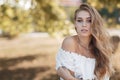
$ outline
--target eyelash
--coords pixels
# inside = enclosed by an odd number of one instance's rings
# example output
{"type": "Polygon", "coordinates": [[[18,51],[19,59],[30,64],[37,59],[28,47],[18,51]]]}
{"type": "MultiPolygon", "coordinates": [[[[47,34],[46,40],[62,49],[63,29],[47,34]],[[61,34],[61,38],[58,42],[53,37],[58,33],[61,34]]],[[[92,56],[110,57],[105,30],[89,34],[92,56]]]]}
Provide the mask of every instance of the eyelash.
{"type": "MultiPolygon", "coordinates": [[[[82,20],[77,20],[77,22],[82,22],[82,20]]],[[[91,22],[91,20],[87,20],[86,22],[91,22]]]]}
{"type": "Polygon", "coordinates": [[[91,20],[88,20],[88,22],[91,22],[91,20]]]}
{"type": "Polygon", "coordinates": [[[82,20],[77,20],[77,22],[82,22],[82,20]]]}

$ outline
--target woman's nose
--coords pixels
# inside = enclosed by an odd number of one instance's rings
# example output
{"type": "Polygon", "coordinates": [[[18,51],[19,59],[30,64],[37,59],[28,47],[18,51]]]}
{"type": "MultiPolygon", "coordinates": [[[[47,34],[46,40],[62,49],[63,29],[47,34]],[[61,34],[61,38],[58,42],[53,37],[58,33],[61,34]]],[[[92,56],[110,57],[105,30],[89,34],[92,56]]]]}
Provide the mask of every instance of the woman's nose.
{"type": "Polygon", "coordinates": [[[83,22],[82,26],[85,27],[86,27],[86,22],[83,22]]]}

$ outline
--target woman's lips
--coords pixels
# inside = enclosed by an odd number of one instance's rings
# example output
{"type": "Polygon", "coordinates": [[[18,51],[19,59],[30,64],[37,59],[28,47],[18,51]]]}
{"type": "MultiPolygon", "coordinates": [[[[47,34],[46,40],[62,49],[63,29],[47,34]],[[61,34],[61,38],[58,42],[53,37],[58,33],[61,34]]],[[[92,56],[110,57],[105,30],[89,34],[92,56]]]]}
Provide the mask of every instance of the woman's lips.
{"type": "Polygon", "coordinates": [[[85,29],[82,29],[81,32],[87,32],[89,30],[85,29]]]}

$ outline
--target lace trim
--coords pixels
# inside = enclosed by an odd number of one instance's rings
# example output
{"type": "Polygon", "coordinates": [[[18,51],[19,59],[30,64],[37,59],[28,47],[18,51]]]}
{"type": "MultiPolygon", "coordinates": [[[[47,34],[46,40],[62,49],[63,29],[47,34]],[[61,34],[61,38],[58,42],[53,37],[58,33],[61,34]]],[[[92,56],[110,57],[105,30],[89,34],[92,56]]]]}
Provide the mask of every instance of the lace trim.
{"type": "Polygon", "coordinates": [[[68,54],[76,55],[82,57],[86,59],[93,60],[95,60],[95,58],[92,58],[84,56],[75,52],[73,52],[67,51],[61,48],[60,49],[60,50],[68,54]]]}

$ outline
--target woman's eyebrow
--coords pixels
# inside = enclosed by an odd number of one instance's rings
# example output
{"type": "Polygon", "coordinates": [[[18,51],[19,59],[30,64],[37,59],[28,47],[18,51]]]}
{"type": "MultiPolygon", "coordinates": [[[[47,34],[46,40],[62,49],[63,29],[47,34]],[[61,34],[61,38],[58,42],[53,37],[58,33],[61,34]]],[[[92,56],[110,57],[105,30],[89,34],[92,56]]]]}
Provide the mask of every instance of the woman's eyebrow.
{"type": "Polygon", "coordinates": [[[83,19],[80,17],[76,18],[79,19],[83,19]]]}
{"type": "Polygon", "coordinates": [[[87,17],[87,19],[91,19],[91,17],[87,17]]]}
{"type": "MultiPolygon", "coordinates": [[[[77,19],[82,19],[82,17],[77,17],[77,19]]],[[[87,17],[86,19],[91,19],[91,17],[87,17]]]]}

